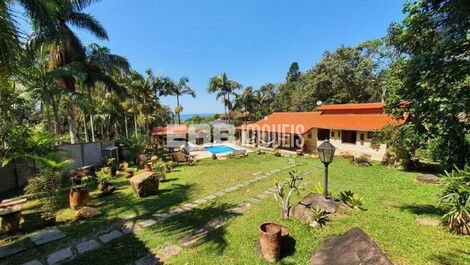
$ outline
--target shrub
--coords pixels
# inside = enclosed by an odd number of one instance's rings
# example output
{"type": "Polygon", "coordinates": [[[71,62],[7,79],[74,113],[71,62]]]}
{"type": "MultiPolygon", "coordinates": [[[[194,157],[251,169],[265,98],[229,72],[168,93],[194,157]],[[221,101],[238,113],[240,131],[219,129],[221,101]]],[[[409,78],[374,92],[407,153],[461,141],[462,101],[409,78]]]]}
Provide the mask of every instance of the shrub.
{"type": "Polygon", "coordinates": [[[339,199],[347,205],[352,208],[356,210],[364,210],[363,204],[363,199],[357,194],[351,191],[344,191],[339,193],[339,199]]]}
{"type": "Polygon", "coordinates": [[[166,172],[168,171],[168,167],[167,163],[164,162],[160,160],[156,161],[152,164],[153,170],[160,180],[162,181],[166,180],[166,172]]]}
{"type": "Polygon", "coordinates": [[[25,189],[26,194],[30,195],[34,198],[42,198],[42,203],[41,207],[42,213],[42,217],[45,219],[55,216],[56,212],[60,209],[61,201],[63,193],[61,192],[61,188],[63,179],[60,172],[55,171],[48,169],[43,169],[33,178],[29,182],[25,189]]]}
{"type": "Polygon", "coordinates": [[[441,204],[444,206],[445,213],[442,218],[445,224],[446,224],[455,232],[462,234],[470,234],[470,166],[466,164],[463,170],[457,168],[451,172],[446,172],[444,179],[444,190],[440,199],[441,204]]]}
{"type": "Polygon", "coordinates": [[[328,213],[320,208],[312,208],[310,214],[312,221],[310,225],[312,226],[316,226],[319,225],[320,227],[321,228],[327,224],[330,220],[328,213]]]}
{"type": "Polygon", "coordinates": [[[371,166],[372,164],[370,157],[371,156],[365,155],[367,154],[363,154],[357,157],[353,157],[353,159],[352,163],[357,164],[355,165],[366,166],[371,166]]]}
{"type": "Polygon", "coordinates": [[[127,151],[129,155],[128,156],[129,161],[130,161],[136,162],[137,157],[140,155],[145,148],[147,144],[147,137],[144,135],[139,135],[135,136],[135,135],[129,138],[121,138],[119,146],[123,148],[127,151]]]}
{"type": "Polygon", "coordinates": [[[293,170],[289,172],[289,180],[286,182],[282,184],[276,183],[276,193],[274,194],[276,201],[281,208],[283,213],[282,214],[283,218],[287,218],[289,216],[290,200],[291,197],[293,193],[299,190],[298,186],[298,182],[300,182],[303,178],[298,174],[297,170],[293,170]]]}
{"type": "Polygon", "coordinates": [[[109,167],[105,167],[100,170],[101,171],[96,172],[97,178],[98,176],[98,181],[101,183],[109,182],[112,178],[111,169],[109,167]]]}

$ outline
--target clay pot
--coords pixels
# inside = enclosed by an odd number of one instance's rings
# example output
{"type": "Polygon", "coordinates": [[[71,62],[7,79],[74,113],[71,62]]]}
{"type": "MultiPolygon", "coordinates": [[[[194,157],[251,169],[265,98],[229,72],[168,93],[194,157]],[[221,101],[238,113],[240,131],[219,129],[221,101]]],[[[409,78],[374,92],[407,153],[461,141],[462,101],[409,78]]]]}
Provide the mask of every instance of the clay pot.
{"type": "Polygon", "coordinates": [[[148,172],[149,172],[153,171],[152,164],[153,163],[146,163],[145,166],[144,170],[148,172]]]}
{"type": "Polygon", "coordinates": [[[87,206],[87,204],[89,200],[89,191],[85,189],[72,189],[69,194],[69,203],[71,208],[75,210],[77,210],[85,206],[87,206]]]}
{"type": "Polygon", "coordinates": [[[278,261],[280,256],[281,246],[281,226],[277,224],[273,223],[263,223],[259,228],[259,238],[263,257],[269,262],[274,263],[278,261]]]}

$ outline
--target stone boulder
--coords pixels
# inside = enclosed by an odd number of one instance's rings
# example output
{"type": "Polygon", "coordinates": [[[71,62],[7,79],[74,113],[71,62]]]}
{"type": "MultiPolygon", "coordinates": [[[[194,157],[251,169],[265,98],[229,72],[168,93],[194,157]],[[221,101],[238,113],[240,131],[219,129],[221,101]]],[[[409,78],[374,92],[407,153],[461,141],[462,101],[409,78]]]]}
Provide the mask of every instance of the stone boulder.
{"type": "Polygon", "coordinates": [[[338,203],[333,199],[325,199],[323,195],[315,194],[312,193],[303,198],[298,204],[290,208],[289,213],[289,217],[298,219],[305,223],[310,224],[312,223],[311,211],[315,208],[319,208],[326,212],[330,214],[335,214],[338,210],[338,203]]]}
{"type": "Polygon", "coordinates": [[[136,193],[139,197],[145,197],[155,195],[157,194],[159,186],[159,180],[157,176],[154,172],[144,172],[129,179],[129,181],[132,187],[136,193]]]}
{"type": "Polygon", "coordinates": [[[364,231],[359,228],[354,228],[340,236],[333,236],[325,240],[312,255],[309,262],[309,265],[392,265],[391,261],[390,261],[381,249],[377,245],[364,231]]]}
{"type": "Polygon", "coordinates": [[[82,208],[76,212],[76,215],[78,219],[85,219],[92,218],[98,216],[102,214],[98,209],[91,207],[87,207],[87,206],[82,208]]]}
{"type": "Polygon", "coordinates": [[[439,184],[440,180],[440,178],[432,174],[421,174],[416,177],[416,181],[422,183],[439,184]]]}

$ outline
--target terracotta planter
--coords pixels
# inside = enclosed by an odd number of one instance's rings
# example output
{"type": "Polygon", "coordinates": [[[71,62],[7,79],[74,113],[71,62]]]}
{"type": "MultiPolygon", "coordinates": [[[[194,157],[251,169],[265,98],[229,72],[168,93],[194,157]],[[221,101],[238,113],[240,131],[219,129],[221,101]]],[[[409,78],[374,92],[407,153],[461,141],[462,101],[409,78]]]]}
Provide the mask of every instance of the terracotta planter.
{"type": "Polygon", "coordinates": [[[148,172],[149,172],[153,171],[152,164],[150,163],[146,163],[145,166],[144,170],[148,172]]]}
{"type": "Polygon", "coordinates": [[[69,203],[71,208],[75,210],[77,210],[85,206],[87,206],[88,200],[89,202],[89,191],[85,189],[75,189],[77,190],[72,189],[69,194],[69,203]]]}
{"type": "Polygon", "coordinates": [[[263,223],[259,228],[259,237],[262,255],[267,261],[273,263],[278,261],[280,256],[281,246],[281,226],[277,224],[271,223],[263,223]]]}

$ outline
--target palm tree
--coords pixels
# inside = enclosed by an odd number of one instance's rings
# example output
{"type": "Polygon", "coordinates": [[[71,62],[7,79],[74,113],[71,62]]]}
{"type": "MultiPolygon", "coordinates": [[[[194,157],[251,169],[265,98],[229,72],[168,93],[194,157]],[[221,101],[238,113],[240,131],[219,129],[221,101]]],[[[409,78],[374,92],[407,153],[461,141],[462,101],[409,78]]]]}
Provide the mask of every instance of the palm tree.
{"type": "MultiPolygon", "coordinates": [[[[86,50],[86,63],[84,64],[87,77],[84,83],[86,87],[90,100],[92,100],[92,94],[91,90],[95,85],[98,82],[102,83],[108,90],[117,92],[117,95],[122,98],[125,94],[125,89],[114,80],[113,76],[129,73],[130,69],[130,65],[126,58],[115,54],[112,54],[109,48],[100,46],[94,43],[92,43],[87,45],[86,50]]],[[[91,137],[93,142],[95,141],[95,135],[93,114],[90,114],[91,137]]]]}
{"type": "MultiPolygon", "coordinates": [[[[56,0],[57,6],[51,14],[55,23],[44,25],[34,25],[34,31],[28,42],[28,46],[33,49],[45,44],[49,48],[50,62],[50,69],[56,69],[67,66],[68,68],[75,67],[80,67],[79,62],[86,62],[86,50],[77,35],[71,30],[70,25],[83,29],[88,31],[100,39],[108,39],[107,32],[99,22],[92,16],[81,11],[91,3],[96,1],[84,0],[56,0]]],[[[75,104],[70,100],[66,100],[65,103],[67,109],[70,139],[71,143],[76,143],[78,139],[77,134],[77,116],[75,104]]],[[[76,79],[72,76],[67,76],[57,79],[60,86],[71,92],[76,91],[76,79]]]]}
{"type": "Polygon", "coordinates": [[[178,124],[181,124],[181,120],[180,113],[181,113],[183,109],[181,105],[180,104],[179,98],[184,95],[189,95],[193,97],[193,99],[196,95],[194,91],[187,84],[190,80],[186,77],[181,77],[178,83],[176,83],[168,77],[163,79],[162,90],[162,91],[161,95],[168,96],[176,96],[177,104],[175,111],[177,113],[178,117],[178,124]]]}
{"type": "Polygon", "coordinates": [[[28,17],[36,24],[42,26],[50,25],[53,20],[51,14],[52,10],[54,7],[55,2],[51,1],[33,0],[5,0],[0,2],[0,77],[9,76],[12,72],[12,71],[17,65],[22,53],[20,37],[21,33],[18,28],[12,6],[18,4],[23,7],[28,17]]]}
{"type": "Polygon", "coordinates": [[[225,113],[228,118],[228,123],[230,123],[230,116],[231,106],[230,95],[236,96],[235,90],[242,88],[242,85],[234,81],[228,79],[226,73],[221,74],[223,75],[218,75],[210,79],[209,84],[207,91],[210,93],[214,93],[218,92],[216,96],[218,100],[223,99],[225,113]],[[227,114],[228,111],[228,116],[227,114]]]}

